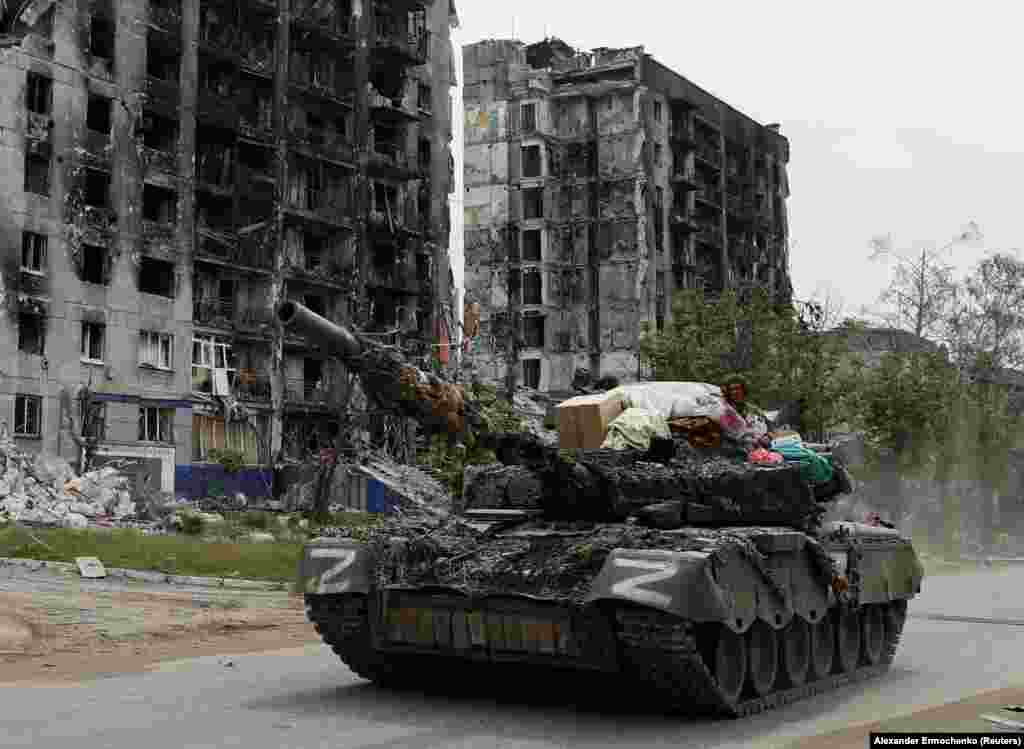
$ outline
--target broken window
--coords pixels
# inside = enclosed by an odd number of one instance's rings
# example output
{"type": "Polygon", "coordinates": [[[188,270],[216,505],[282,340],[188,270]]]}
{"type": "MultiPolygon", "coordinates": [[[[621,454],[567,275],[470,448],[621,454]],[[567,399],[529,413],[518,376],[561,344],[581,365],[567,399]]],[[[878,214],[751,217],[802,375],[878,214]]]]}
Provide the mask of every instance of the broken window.
{"type": "Polygon", "coordinates": [[[323,264],[326,243],[323,237],[308,232],[304,235],[303,242],[303,250],[306,270],[314,270],[323,264]]]}
{"type": "Polygon", "coordinates": [[[89,50],[92,57],[113,60],[115,44],[115,26],[113,20],[105,17],[94,15],[91,20],[90,29],[90,43],[89,50]]]}
{"type": "Polygon", "coordinates": [[[418,146],[418,153],[419,165],[421,169],[429,169],[432,159],[432,149],[430,140],[425,138],[420,138],[418,146]]]}
{"type": "Polygon", "coordinates": [[[177,53],[158,44],[152,38],[146,40],[145,49],[145,73],[148,77],[169,83],[177,83],[180,64],[177,53]]]}
{"type": "Polygon", "coordinates": [[[311,311],[321,316],[326,317],[326,300],[322,295],[308,294],[303,296],[303,304],[311,311]]]}
{"type": "Polygon", "coordinates": [[[106,432],[105,428],[107,419],[106,403],[100,402],[89,402],[83,398],[79,405],[81,429],[82,436],[101,440],[106,440],[106,432]]]}
{"type": "Polygon", "coordinates": [[[105,247],[94,245],[83,245],[81,262],[82,280],[88,283],[99,284],[106,284],[107,251],[105,247]]]}
{"type": "Polygon", "coordinates": [[[662,251],[664,248],[664,189],[659,186],[655,188],[654,205],[654,222],[655,246],[657,251],[662,251]]]}
{"type": "Polygon", "coordinates": [[[21,310],[19,314],[19,350],[26,353],[37,355],[43,355],[45,346],[45,320],[42,315],[21,310]]]}
{"type": "Polygon", "coordinates": [[[526,230],[522,232],[522,260],[525,262],[537,262],[541,261],[542,244],[541,231],[536,229],[531,230],[526,230]]]}
{"type": "Polygon", "coordinates": [[[176,218],[176,211],[177,195],[173,190],[145,183],[143,190],[143,216],[145,220],[163,223],[173,223],[176,218]]]}
{"type": "Polygon", "coordinates": [[[174,297],[174,267],[172,263],[145,256],[141,262],[138,285],[140,292],[152,294],[170,298],[174,297]]]}
{"type": "Polygon", "coordinates": [[[653,114],[655,122],[661,122],[663,118],[663,106],[661,100],[655,100],[653,103],[653,114]]]}
{"type": "Polygon", "coordinates": [[[26,104],[28,111],[41,115],[50,115],[52,106],[52,79],[37,73],[28,72],[26,82],[26,104]]]}
{"type": "Polygon", "coordinates": [[[521,129],[523,133],[534,132],[537,128],[536,107],[536,103],[525,103],[521,105],[521,129]]]}
{"type": "Polygon", "coordinates": [[[537,390],[540,386],[541,372],[541,359],[527,359],[522,361],[523,377],[523,382],[525,387],[537,390]]]}
{"type": "Polygon", "coordinates": [[[418,84],[418,107],[421,111],[428,112],[432,112],[432,87],[428,84],[421,81],[418,84]]]}
{"type": "Polygon", "coordinates": [[[109,135],[111,127],[111,99],[102,96],[90,94],[88,99],[87,112],[87,128],[91,131],[105,135],[109,135]]]}
{"type": "Polygon", "coordinates": [[[22,236],[21,270],[41,273],[45,272],[46,264],[47,236],[33,232],[25,231],[22,236]]]}
{"type": "Polygon", "coordinates": [[[523,216],[524,220],[536,219],[543,218],[543,208],[544,204],[543,195],[543,188],[532,188],[522,190],[523,204],[523,216]]]}
{"type": "Polygon", "coordinates": [[[149,148],[170,153],[175,151],[177,146],[177,123],[172,119],[148,110],[144,110],[140,126],[144,145],[149,148]]]}
{"type": "Polygon", "coordinates": [[[521,150],[522,154],[522,176],[526,178],[542,177],[542,159],[541,148],[538,144],[529,146],[523,146],[521,150]]]}
{"type": "Polygon", "coordinates": [[[660,167],[663,165],[663,146],[659,143],[654,143],[654,162],[655,166],[660,167]]]}
{"type": "Polygon", "coordinates": [[[523,272],[523,304],[530,305],[537,305],[542,304],[542,277],[539,270],[533,269],[523,272]]]}
{"type": "Polygon", "coordinates": [[[527,314],[522,316],[522,330],[523,344],[528,348],[544,348],[544,316],[527,314]]]}
{"type": "Polygon", "coordinates": [[[146,365],[162,369],[172,369],[173,361],[173,334],[151,331],[140,331],[139,354],[139,365],[146,365]]]}
{"type": "Polygon", "coordinates": [[[36,154],[26,153],[25,162],[25,170],[24,191],[47,197],[50,193],[50,163],[49,159],[36,154]]]}
{"type": "Polygon", "coordinates": [[[197,336],[193,338],[192,359],[192,390],[196,392],[214,393],[214,374],[216,370],[224,370],[228,385],[234,385],[237,369],[236,362],[230,343],[218,338],[210,336],[197,336]]]}
{"type": "MultiPolygon", "coordinates": [[[[211,450],[235,450],[243,454],[243,462],[248,465],[257,465],[262,462],[258,447],[257,432],[246,422],[225,422],[224,417],[193,414],[192,422],[193,460],[197,462],[207,461],[211,450]]],[[[264,429],[259,429],[260,434],[265,434],[264,429]]],[[[265,420],[257,416],[260,421],[265,420]]]]}
{"type": "Polygon", "coordinates": [[[139,441],[174,443],[173,431],[174,409],[144,406],[139,408],[139,424],[138,437],[139,441]]]}
{"type": "Polygon", "coordinates": [[[509,303],[515,305],[521,304],[522,294],[522,274],[520,270],[516,269],[509,269],[508,274],[508,291],[509,303]]]}
{"type": "Polygon", "coordinates": [[[83,321],[81,327],[81,357],[85,360],[96,362],[104,362],[105,325],[101,323],[83,321]]]}
{"type": "Polygon", "coordinates": [[[110,204],[111,175],[109,173],[87,168],[85,172],[84,193],[83,198],[86,205],[101,208],[107,208],[110,204]]]}
{"type": "Polygon", "coordinates": [[[14,435],[20,437],[41,437],[42,398],[38,396],[17,394],[15,400],[14,435]]]}

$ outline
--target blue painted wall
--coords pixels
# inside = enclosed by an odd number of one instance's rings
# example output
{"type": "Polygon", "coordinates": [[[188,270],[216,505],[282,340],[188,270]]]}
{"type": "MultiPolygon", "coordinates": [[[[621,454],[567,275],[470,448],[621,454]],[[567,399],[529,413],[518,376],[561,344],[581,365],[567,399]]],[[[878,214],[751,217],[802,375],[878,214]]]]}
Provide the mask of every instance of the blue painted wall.
{"type": "Polygon", "coordinates": [[[233,496],[239,492],[249,497],[270,497],[270,488],[272,484],[272,472],[258,469],[243,469],[233,474],[228,474],[220,464],[175,465],[175,496],[196,499],[207,497],[233,496]]]}

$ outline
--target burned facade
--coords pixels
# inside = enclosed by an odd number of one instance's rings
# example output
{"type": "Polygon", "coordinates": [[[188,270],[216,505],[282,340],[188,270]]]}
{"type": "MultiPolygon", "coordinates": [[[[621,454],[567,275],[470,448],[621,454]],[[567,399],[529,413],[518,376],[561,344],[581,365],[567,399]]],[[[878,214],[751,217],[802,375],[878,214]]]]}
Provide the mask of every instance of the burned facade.
{"type": "Polygon", "coordinates": [[[568,390],[577,370],[628,380],[638,377],[638,343],[643,321],[661,327],[670,317],[673,290],[701,286],[711,293],[752,282],[767,286],[783,299],[790,295],[786,214],[788,143],[774,125],[762,126],[654,60],[643,48],[601,49],[582,54],[555,39],[528,46],[517,41],[491,40],[464,47],[465,157],[465,264],[466,304],[481,304],[481,328],[471,356],[482,377],[502,381],[512,365],[518,383],[545,390],[568,390]]]}
{"type": "Polygon", "coordinates": [[[0,325],[2,419],[26,448],[47,448],[76,458],[68,430],[80,427],[79,415],[59,406],[61,390],[89,384],[104,405],[102,452],[148,459],[165,491],[216,448],[238,448],[248,464],[263,464],[280,450],[297,454],[323,446],[336,431],[334,404],[345,375],[314,346],[284,335],[271,314],[276,303],[293,298],[333,320],[417,344],[426,355],[451,307],[447,238],[450,183],[450,88],[455,82],[449,35],[455,11],[449,0],[31,0],[0,34],[5,208],[1,215],[5,323],[0,325]],[[254,416],[247,422],[226,418],[238,401],[254,416]]]}

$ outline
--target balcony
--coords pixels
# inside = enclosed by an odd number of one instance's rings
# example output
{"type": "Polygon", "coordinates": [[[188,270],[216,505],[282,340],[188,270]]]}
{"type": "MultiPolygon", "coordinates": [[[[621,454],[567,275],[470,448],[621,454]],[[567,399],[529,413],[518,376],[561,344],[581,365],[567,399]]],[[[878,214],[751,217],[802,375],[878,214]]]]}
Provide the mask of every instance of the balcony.
{"type": "Polygon", "coordinates": [[[139,148],[139,150],[144,172],[156,171],[160,171],[168,173],[177,173],[177,153],[165,150],[143,146],[139,148]]]}
{"type": "Polygon", "coordinates": [[[269,78],[273,75],[274,61],[274,54],[273,49],[257,44],[250,36],[243,40],[241,56],[239,61],[241,68],[245,71],[262,77],[269,78]]]}
{"type": "Polygon", "coordinates": [[[674,128],[670,134],[670,140],[672,144],[677,146],[687,152],[695,149],[697,143],[695,138],[688,128],[674,128]]]}
{"type": "Polygon", "coordinates": [[[145,81],[144,92],[147,96],[149,101],[162,101],[172,105],[176,108],[180,90],[177,80],[169,80],[148,76],[145,81]]]}
{"type": "Polygon", "coordinates": [[[201,49],[221,57],[234,58],[238,57],[241,49],[240,40],[240,30],[232,24],[216,24],[206,23],[199,26],[199,45],[201,49]]]}
{"type": "Polygon", "coordinates": [[[45,298],[49,297],[49,290],[50,284],[46,275],[42,273],[34,271],[21,270],[19,278],[19,285],[18,289],[19,293],[33,297],[41,298],[45,298]]]}
{"type": "Polygon", "coordinates": [[[288,378],[285,383],[285,402],[294,405],[332,406],[340,402],[340,389],[338,385],[326,380],[313,381],[302,378],[288,378]]]}
{"type": "Polygon", "coordinates": [[[396,144],[388,143],[378,143],[370,153],[368,165],[370,169],[400,178],[414,179],[422,176],[422,171],[417,157],[412,156],[402,147],[396,144]]]}
{"type": "Polygon", "coordinates": [[[390,99],[375,91],[371,91],[368,95],[368,104],[373,115],[387,121],[420,121],[422,118],[419,113],[406,106],[405,100],[401,98],[390,99]]]}
{"type": "Polygon", "coordinates": [[[349,39],[353,37],[355,32],[351,16],[346,13],[344,8],[339,9],[336,2],[319,2],[315,0],[295,0],[292,9],[292,18],[294,23],[323,36],[333,39],[349,39]]]}
{"type": "Polygon", "coordinates": [[[253,369],[238,369],[235,385],[235,395],[239,400],[251,402],[269,402],[271,398],[271,381],[269,376],[259,373],[253,369]]]}
{"type": "Polygon", "coordinates": [[[235,307],[233,302],[220,299],[195,299],[193,306],[193,323],[210,327],[227,328],[233,327],[235,318],[235,307]]]}
{"type": "Polygon", "coordinates": [[[413,30],[402,29],[390,18],[385,16],[376,18],[376,44],[375,51],[391,56],[413,66],[422,65],[429,61],[430,50],[430,32],[425,29],[413,30]]]}
{"type": "Polygon", "coordinates": [[[195,253],[197,262],[208,262],[223,266],[229,266],[268,271],[274,267],[270,250],[263,247],[262,243],[254,242],[254,246],[238,244],[236,236],[227,229],[208,226],[200,223],[198,231],[201,240],[195,253]]]}
{"type": "Polygon", "coordinates": [[[698,190],[699,185],[693,172],[683,163],[676,161],[671,174],[672,180],[679,184],[677,188],[687,192],[698,190]]]}
{"type": "Polygon", "coordinates": [[[149,6],[149,28],[159,33],[173,37],[177,37],[180,31],[181,21],[181,16],[180,9],[176,7],[155,4],[151,2],[149,6]]]}
{"type": "Polygon", "coordinates": [[[697,160],[707,165],[716,169],[721,169],[722,159],[721,151],[716,146],[706,143],[698,144],[695,150],[697,160]]]}
{"type": "Polygon", "coordinates": [[[198,110],[199,120],[229,129],[237,129],[239,120],[239,112],[232,92],[225,92],[208,89],[204,89],[199,92],[198,110]]]}
{"type": "Polygon", "coordinates": [[[696,233],[696,238],[699,243],[718,248],[722,247],[722,231],[718,228],[705,226],[696,233]]]}
{"type": "Polygon", "coordinates": [[[353,205],[352,195],[348,187],[332,190],[322,190],[306,189],[295,192],[290,191],[287,204],[290,211],[336,225],[347,225],[351,222],[353,205]]]}
{"type": "Polygon", "coordinates": [[[670,219],[673,226],[679,230],[688,233],[696,232],[699,227],[696,222],[686,212],[679,210],[674,210],[670,219]]]}
{"type": "Polygon", "coordinates": [[[355,160],[354,148],[342,133],[332,130],[295,126],[289,130],[289,139],[292,144],[302,150],[315,152],[342,164],[349,165],[354,164],[355,160]]]}
{"type": "Polygon", "coordinates": [[[707,206],[717,210],[722,207],[721,193],[717,185],[710,185],[706,184],[699,184],[695,192],[697,201],[707,206]]]}
{"type": "Polygon", "coordinates": [[[255,116],[249,112],[241,112],[238,119],[237,126],[239,132],[244,138],[262,143],[266,143],[272,140],[274,135],[274,128],[271,114],[269,110],[259,112],[255,116]]]}
{"type": "MultiPolygon", "coordinates": [[[[367,279],[367,285],[391,290],[406,294],[416,295],[422,293],[421,282],[416,276],[415,269],[408,266],[395,263],[387,266],[371,266],[367,279]]],[[[429,281],[425,282],[429,285],[429,281]]]]}
{"type": "Polygon", "coordinates": [[[51,131],[54,123],[50,115],[28,112],[26,123],[26,137],[37,142],[44,142],[49,143],[51,135],[51,131]]]}

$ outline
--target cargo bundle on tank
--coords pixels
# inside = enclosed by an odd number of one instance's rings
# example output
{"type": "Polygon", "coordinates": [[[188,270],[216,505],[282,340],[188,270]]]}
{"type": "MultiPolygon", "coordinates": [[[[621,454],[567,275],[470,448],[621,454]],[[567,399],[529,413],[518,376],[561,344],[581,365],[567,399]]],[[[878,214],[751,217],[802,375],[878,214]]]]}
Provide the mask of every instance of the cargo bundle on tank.
{"type": "MultiPolygon", "coordinates": [[[[907,603],[920,589],[922,570],[911,544],[895,530],[852,523],[821,523],[826,503],[850,486],[840,465],[825,482],[815,481],[801,464],[756,465],[735,450],[694,448],[687,439],[653,439],[647,450],[556,449],[524,435],[488,435],[501,463],[467,471],[464,493],[451,513],[400,514],[357,539],[340,532],[310,542],[300,567],[309,617],[326,642],[358,674],[384,684],[414,683],[426,688],[451,665],[516,663],[619,674],[673,710],[739,716],[883,672],[892,661],[905,618],[907,603]]],[[[339,337],[338,331],[314,321],[322,333],[339,337]]]]}

